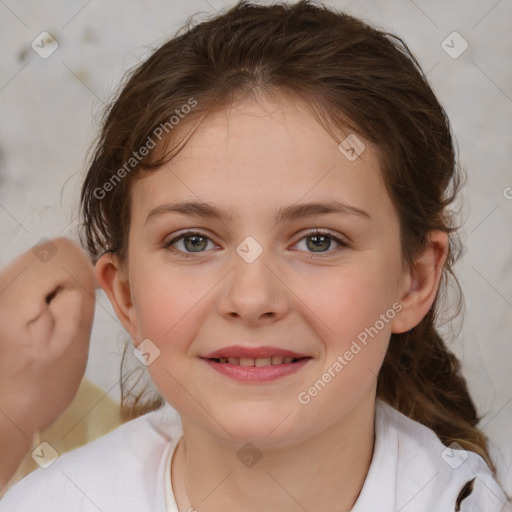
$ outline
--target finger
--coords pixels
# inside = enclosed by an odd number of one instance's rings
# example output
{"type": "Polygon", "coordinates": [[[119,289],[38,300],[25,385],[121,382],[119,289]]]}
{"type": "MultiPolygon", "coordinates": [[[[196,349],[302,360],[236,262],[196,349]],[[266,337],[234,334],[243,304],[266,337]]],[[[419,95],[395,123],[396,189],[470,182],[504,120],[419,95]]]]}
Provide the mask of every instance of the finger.
{"type": "Polygon", "coordinates": [[[27,328],[29,335],[29,342],[31,346],[30,352],[40,352],[42,356],[44,351],[49,350],[53,333],[55,329],[55,319],[50,309],[48,304],[45,304],[42,311],[34,318],[27,323],[27,328]]]}
{"type": "Polygon", "coordinates": [[[50,304],[49,308],[55,321],[54,328],[52,332],[52,339],[50,343],[55,354],[61,353],[70,346],[73,345],[77,351],[82,350],[88,350],[88,347],[94,314],[95,301],[86,294],[78,290],[69,290],[57,294],[50,304]]]}

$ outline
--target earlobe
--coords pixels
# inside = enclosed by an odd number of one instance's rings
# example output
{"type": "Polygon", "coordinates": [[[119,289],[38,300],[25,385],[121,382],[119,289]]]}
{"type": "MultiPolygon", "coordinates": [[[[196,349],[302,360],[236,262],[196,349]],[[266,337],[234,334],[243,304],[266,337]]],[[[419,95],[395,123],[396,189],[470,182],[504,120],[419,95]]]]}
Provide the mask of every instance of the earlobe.
{"type": "Polygon", "coordinates": [[[95,267],[97,281],[108,297],[118,318],[129,333],[133,337],[136,331],[135,312],[131,296],[129,280],[120,264],[116,254],[111,252],[105,252],[98,260],[95,267]]]}
{"type": "Polygon", "coordinates": [[[430,235],[430,240],[421,255],[417,257],[412,268],[408,268],[404,276],[401,296],[399,301],[402,306],[400,313],[392,322],[392,333],[402,333],[410,330],[420,323],[430,309],[436,297],[448,254],[449,242],[448,236],[445,232],[433,231],[430,235]]]}

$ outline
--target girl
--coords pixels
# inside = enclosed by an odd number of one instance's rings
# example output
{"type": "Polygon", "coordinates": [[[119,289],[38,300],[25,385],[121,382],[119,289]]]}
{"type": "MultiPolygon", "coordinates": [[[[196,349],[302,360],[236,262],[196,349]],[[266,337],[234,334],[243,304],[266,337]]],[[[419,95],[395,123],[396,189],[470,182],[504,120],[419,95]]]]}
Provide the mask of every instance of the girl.
{"type": "Polygon", "coordinates": [[[137,354],[167,404],[126,424],[105,437],[67,455],[25,479],[4,497],[0,510],[205,511],[410,511],[419,512],[512,510],[496,479],[474,406],[454,355],[449,352],[435,328],[439,301],[459,252],[451,207],[461,183],[447,118],[413,56],[401,40],[349,16],[304,0],[292,5],[261,6],[242,2],[217,17],[187,29],[160,48],[130,76],[108,113],[82,191],[85,241],[96,264],[96,276],[134,342],[137,354]]]}

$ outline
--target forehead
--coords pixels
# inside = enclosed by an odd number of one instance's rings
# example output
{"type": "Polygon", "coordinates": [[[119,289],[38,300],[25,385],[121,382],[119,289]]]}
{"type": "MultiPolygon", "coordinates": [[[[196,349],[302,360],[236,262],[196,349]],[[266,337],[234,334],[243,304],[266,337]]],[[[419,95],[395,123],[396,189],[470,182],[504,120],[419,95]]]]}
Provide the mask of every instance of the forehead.
{"type": "Polygon", "coordinates": [[[206,116],[184,147],[171,161],[132,184],[132,214],[146,214],[156,206],[176,199],[208,202],[229,208],[236,213],[261,214],[292,203],[331,200],[346,202],[376,215],[393,214],[392,206],[385,189],[377,163],[375,149],[361,137],[346,131],[339,130],[339,140],[345,140],[358,152],[365,146],[363,152],[356,158],[344,146],[341,152],[337,143],[302,104],[296,102],[261,98],[240,102],[206,116]]]}

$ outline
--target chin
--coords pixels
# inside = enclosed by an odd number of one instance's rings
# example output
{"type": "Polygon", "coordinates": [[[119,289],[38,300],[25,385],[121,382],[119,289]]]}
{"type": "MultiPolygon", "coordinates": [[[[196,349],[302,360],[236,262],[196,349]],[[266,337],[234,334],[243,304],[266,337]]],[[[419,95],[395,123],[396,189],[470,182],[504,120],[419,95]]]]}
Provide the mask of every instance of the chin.
{"type": "Polygon", "coordinates": [[[216,432],[228,442],[239,444],[250,442],[259,447],[270,447],[285,446],[293,441],[301,424],[295,420],[296,415],[291,407],[287,408],[281,403],[270,407],[263,404],[256,405],[245,403],[228,414],[224,411],[212,411],[213,417],[217,419],[221,426],[225,426],[226,432],[215,422],[210,427],[215,428],[216,432]]]}

